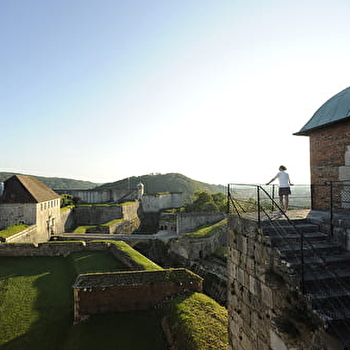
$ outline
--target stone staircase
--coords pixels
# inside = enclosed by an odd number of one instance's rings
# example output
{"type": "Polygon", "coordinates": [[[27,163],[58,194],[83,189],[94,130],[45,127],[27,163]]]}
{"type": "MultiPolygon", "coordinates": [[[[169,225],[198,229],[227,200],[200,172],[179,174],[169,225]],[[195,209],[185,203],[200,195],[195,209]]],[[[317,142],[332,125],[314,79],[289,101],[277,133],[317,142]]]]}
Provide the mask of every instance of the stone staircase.
{"type": "Polygon", "coordinates": [[[263,232],[270,237],[272,245],[278,252],[282,270],[289,277],[295,281],[301,281],[302,270],[304,270],[304,295],[309,307],[322,321],[327,332],[339,340],[343,345],[345,349],[350,349],[350,252],[344,249],[339,245],[330,241],[328,235],[319,231],[318,225],[310,223],[305,219],[298,220],[277,220],[263,224],[263,232]],[[300,238],[302,232],[304,236],[303,254],[304,268],[301,267],[301,247],[300,238]]]}

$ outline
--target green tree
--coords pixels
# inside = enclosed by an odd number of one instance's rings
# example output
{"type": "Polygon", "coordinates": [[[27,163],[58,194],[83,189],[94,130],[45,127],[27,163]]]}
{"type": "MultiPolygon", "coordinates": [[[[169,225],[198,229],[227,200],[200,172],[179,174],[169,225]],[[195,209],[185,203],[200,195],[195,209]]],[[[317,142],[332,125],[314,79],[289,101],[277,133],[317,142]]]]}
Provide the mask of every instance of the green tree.
{"type": "Polygon", "coordinates": [[[227,202],[225,194],[221,193],[212,194],[202,191],[198,191],[194,192],[195,198],[193,202],[185,207],[185,212],[218,212],[220,211],[225,212],[227,207],[227,202]]]}
{"type": "Polygon", "coordinates": [[[62,194],[61,197],[61,208],[64,207],[71,205],[74,205],[73,196],[68,194],[62,194]]]}

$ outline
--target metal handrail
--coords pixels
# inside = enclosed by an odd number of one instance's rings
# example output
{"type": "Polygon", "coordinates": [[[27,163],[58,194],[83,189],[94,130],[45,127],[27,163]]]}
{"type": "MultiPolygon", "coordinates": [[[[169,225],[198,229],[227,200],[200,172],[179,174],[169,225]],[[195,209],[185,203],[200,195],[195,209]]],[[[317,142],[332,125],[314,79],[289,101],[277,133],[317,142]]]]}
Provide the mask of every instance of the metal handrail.
{"type": "MultiPolygon", "coordinates": [[[[347,285],[345,285],[338,274],[327,266],[326,259],[319,253],[311,242],[305,238],[304,233],[300,230],[298,230],[295,224],[290,220],[288,216],[270,194],[260,185],[235,185],[233,186],[239,186],[254,187],[256,190],[257,203],[256,203],[257,214],[258,218],[257,219],[259,227],[262,227],[261,219],[261,215],[265,215],[269,223],[273,225],[276,229],[276,231],[282,239],[286,239],[276,226],[278,225],[278,220],[273,220],[273,207],[277,208],[282,216],[286,219],[285,222],[288,222],[295,230],[299,234],[300,240],[300,289],[303,294],[305,294],[305,266],[304,251],[307,246],[313,252],[313,256],[321,263],[322,268],[331,276],[338,287],[343,293],[345,295],[350,295],[350,291],[347,285]],[[261,202],[261,193],[273,203],[269,212],[261,202]]],[[[309,272],[315,277],[314,285],[319,289],[321,286],[324,291],[330,290],[323,280],[318,279],[317,270],[316,271],[312,265],[308,265],[310,270],[309,272]]],[[[349,312],[349,305],[345,305],[343,300],[339,297],[335,297],[333,308],[331,312],[339,311],[339,304],[341,307],[341,313],[349,312]]],[[[230,190],[230,184],[228,191],[230,200],[235,206],[237,208],[240,201],[234,197],[230,190]]],[[[348,321],[344,321],[346,327],[350,330],[350,324],[348,321]]],[[[331,207],[334,207],[333,199],[330,201],[331,207]]],[[[332,188],[335,184],[326,184],[332,188]]],[[[239,211],[237,211],[238,215],[242,216],[239,211]]],[[[245,203],[249,202],[246,198],[245,203]]],[[[315,301],[317,306],[318,302],[319,301],[315,301]]],[[[298,258],[295,254],[294,258],[298,258]]]]}
{"type": "MultiPolygon", "coordinates": [[[[256,204],[257,208],[257,223],[259,228],[263,227],[262,226],[262,220],[261,218],[263,214],[267,218],[269,223],[273,225],[274,221],[262,204],[261,199],[261,193],[266,197],[271,204],[271,213],[273,213],[275,207],[281,216],[283,216],[296,233],[300,236],[300,251],[299,256],[301,263],[301,275],[300,288],[303,294],[304,292],[304,232],[299,232],[296,226],[290,219],[273,197],[274,191],[274,184],[272,187],[272,194],[271,196],[262,185],[235,184],[235,186],[255,187],[257,200],[256,204]]],[[[235,200],[230,191],[230,185],[228,185],[228,199],[232,204],[234,208],[237,215],[241,218],[240,211],[237,209],[240,208],[242,213],[247,213],[247,212],[237,199],[235,200]]],[[[281,238],[285,240],[284,236],[279,232],[281,238]]],[[[276,226],[275,229],[278,233],[279,230],[276,226]]]]}

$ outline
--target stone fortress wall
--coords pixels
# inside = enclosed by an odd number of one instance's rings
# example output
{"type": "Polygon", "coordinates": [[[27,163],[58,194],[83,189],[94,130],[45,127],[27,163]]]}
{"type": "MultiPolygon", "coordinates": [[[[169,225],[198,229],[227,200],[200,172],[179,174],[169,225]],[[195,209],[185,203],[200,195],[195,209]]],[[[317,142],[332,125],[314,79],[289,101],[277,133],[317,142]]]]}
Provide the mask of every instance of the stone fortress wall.
{"type": "Polygon", "coordinates": [[[278,255],[277,250],[273,248],[269,237],[264,235],[254,220],[244,219],[230,216],[228,227],[228,302],[230,350],[292,350],[296,349],[303,350],[317,350],[321,349],[336,350],[344,349],[336,340],[325,332],[321,321],[316,319],[314,313],[307,307],[307,303],[300,291],[299,286],[285,271],[282,261],[278,255]],[[297,318],[299,327],[302,331],[298,335],[292,334],[295,325],[290,321],[292,317],[297,318]]]}
{"type": "Polygon", "coordinates": [[[163,269],[165,270],[134,272],[105,273],[79,275],[73,287],[74,293],[74,317],[75,321],[79,321],[82,317],[95,314],[118,312],[123,312],[133,310],[145,310],[153,308],[168,298],[181,294],[188,291],[202,292],[202,278],[185,269],[163,269]]]}
{"type": "Polygon", "coordinates": [[[110,189],[92,190],[94,189],[88,190],[83,190],[66,189],[62,190],[53,190],[57,193],[61,195],[63,194],[67,194],[79,199],[83,202],[92,204],[101,203],[106,203],[110,202],[117,203],[121,201],[121,200],[126,201],[132,201],[137,199],[137,189],[110,189]]]}

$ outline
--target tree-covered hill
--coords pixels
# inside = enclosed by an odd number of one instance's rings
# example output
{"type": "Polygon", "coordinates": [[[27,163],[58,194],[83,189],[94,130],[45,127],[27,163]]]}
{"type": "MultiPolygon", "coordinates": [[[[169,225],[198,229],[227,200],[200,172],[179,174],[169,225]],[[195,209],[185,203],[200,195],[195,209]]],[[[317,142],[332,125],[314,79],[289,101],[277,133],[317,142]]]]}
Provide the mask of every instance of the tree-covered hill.
{"type": "MultiPolygon", "coordinates": [[[[99,184],[87,181],[71,179],[63,178],[49,177],[33,176],[43,182],[44,184],[53,189],[92,189],[99,185],[99,184]]],[[[26,175],[24,174],[5,172],[0,172],[0,182],[2,182],[6,180],[14,175],[26,175]]]]}
{"type": "MultiPolygon", "coordinates": [[[[182,192],[184,196],[184,201],[188,203],[194,199],[194,193],[197,191],[201,191],[211,193],[226,192],[225,186],[221,185],[210,184],[194,180],[179,173],[170,173],[166,174],[151,174],[139,176],[135,176],[110,183],[103,184],[103,185],[87,181],[64,178],[34,176],[52,189],[110,189],[114,188],[124,189],[128,188],[132,189],[136,188],[138,183],[142,182],[145,187],[145,193],[176,192],[182,192]]],[[[0,172],[0,182],[4,181],[17,173],[4,172],[0,172]]]]}
{"type": "Polygon", "coordinates": [[[119,181],[104,184],[98,187],[99,189],[118,188],[136,188],[137,184],[141,182],[145,185],[145,193],[174,192],[183,192],[185,203],[193,200],[195,191],[201,191],[211,193],[225,192],[225,186],[210,184],[194,180],[179,173],[168,173],[166,174],[152,174],[126,178],[119,181]]]}

